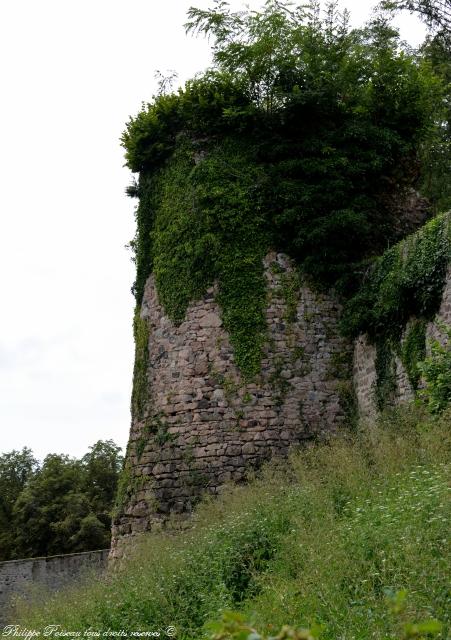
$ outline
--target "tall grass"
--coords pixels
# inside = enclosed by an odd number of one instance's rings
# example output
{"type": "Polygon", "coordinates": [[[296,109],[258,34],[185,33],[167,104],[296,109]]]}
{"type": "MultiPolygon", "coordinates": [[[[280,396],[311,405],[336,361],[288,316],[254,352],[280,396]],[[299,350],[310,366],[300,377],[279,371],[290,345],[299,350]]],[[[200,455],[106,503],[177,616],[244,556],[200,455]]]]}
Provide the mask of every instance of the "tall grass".
{"type": "Polygon", "coordinates": [[[449,505],[447,493],[451,411],[434,420],[410,407],[387,414],[378,422],[353,435],[347,433],[295,453],[288,461],[269,464],[248,486],[231,487],[218,499],[203,503],[196,512],[189,530],[178,534],[149,534],[136,546],[135,553],[105,579],[54,596],[38,604],[19,603],[13,617],[14,623],[39,630],[49,624],[60,624],[66,630],[152,631],[174,626],[181,640],[208,638],[205,623],[219,618],[223,610],[234,609],[265,633],[285,625],[308,627],[315,624],[323,626],[322,639],[360,640],[395,637],[403,616],[410,620],[436,618],[443,622],[443,639],[449,630],[450,595],[449,588],[450,565],[447,544],[449,505]],[[387,596],[403,589],[408,591],[406,612],[394,619],[387,606],[387,596]]]}

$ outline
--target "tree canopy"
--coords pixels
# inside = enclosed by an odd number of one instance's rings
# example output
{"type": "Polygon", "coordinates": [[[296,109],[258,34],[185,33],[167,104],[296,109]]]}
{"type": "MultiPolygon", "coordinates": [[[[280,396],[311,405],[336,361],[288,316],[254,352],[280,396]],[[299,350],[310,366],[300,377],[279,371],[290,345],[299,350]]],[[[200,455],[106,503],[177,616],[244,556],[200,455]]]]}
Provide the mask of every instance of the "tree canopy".
{"type": "Polygon", "coordinates": [[[3,454],[0,459],[0,560],[91,550],[108,547],[110,539],[111,513],[116,491],[118,475],[122,464],[120,449],[112,440],[96,442],[80,461],[65,455],[49,454],[40,465],[36,460],[29,449],[3,454]]]}
{"type": "Polygon", "coordinates": [[[14,505],[29,479],[31,479],[38,469],[38,462],[34,457],[31,450],[25,447],[20,451],[14,450],[0,456],[0,559],[5,560],[10,558],[15,542],[16,531],[12,525],[14,505]]]}
{"type": "Polygon", "coordinates": [[[315,0],[306,5],[268,0],[261,11],[232,11],[225,0],[217,0],[209,10],[190,8],[186,31],[210,37],[214,65],[175,92],[159,94],[128,122],[122,140],[128,165],[140,178],[128,191],[140,200],[136,211],[137,233],[132,242],[137,269],[134,291],[139,306],[147,276],[153,270],[161,300],[173,321],[181,321],[189,300],[201,294],[214,278],[219,284],[223,316],[235,347],[238,361],[256,363],[262,338],[262,290],[261,255],[272,248],[286,253],[296,260],[302,273],[318,286],[334,287],[346,298],[354,293],[373,258],[419,224],[406,205],[409,196],[420,188],[437,209],[448,204],[449,124],[449,92],[446,58],[436,47],[414,51],[402,42],[387,13],[379,13],[363,28],[351,29],[347,11],[339,12],[336,1],[328,3],[323,11],[315,0]],[[255,291],[258,299],[252,317],[240,310],[249,304],[249,291],[255,291]],[[242,263],[239,283],[234,275],[242,263]],[[253,348],[247,343],[254,334],[253,348]]]}
{"type": "Polygon", "coordinates": [[[407,10],[413,13],[419,14],[431,30],[451,34],[451,6],[448,0],[383,0],[382,7],[390,11],[394,11],[407,10]]]}

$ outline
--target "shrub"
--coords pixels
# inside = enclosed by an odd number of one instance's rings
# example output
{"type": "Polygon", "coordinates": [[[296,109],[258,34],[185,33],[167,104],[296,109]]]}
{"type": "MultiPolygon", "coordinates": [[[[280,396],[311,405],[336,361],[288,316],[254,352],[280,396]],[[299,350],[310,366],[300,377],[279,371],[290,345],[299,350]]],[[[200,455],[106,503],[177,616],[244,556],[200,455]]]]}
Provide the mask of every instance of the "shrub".
{"type": "Polygon", "coordinates": [[[451,327],[447,327],[442,324],[441,329],[446,338],[446,343],[442,344],[438,339],[431,342],[430,349],[430,354],[424,361],[419,364],[419,369],[425,380],[427,386],[421,391],[421,396],[426,400],[429,410],[434,414],[443,412],[451,402],[451,327]]]}

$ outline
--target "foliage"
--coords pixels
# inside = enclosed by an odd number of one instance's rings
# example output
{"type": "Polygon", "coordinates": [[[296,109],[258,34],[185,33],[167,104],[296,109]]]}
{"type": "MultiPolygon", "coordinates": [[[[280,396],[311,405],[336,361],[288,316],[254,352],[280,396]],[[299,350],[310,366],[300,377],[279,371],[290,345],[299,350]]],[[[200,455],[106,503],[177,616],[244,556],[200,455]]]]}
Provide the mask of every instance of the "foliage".
{"type": "Polygon", "coordinates": [[[246,377],[258,373],[265,326],[263,312],[266,299],[262,260],[267,242],[261,208],[259,189],[264,179],[259,169],[249,161],[247,147],[235,140],[224,140],[221,145],[211,145],[205,158],[196,165],[193,158],[195,147],[190,141],[180,138],[172,158],[147,185],[154,203],[153,211],[154,225],[151,233],[152,263],[160,301],[173,321],[180,324],[191,300],[200,298],[214,281],[218,282],[217,300],[221,306],[224,325],[229,332],[235,355],[235,360],[246,377]]]}
{"type": "Polygon", "coordinates": [[[355,336],[361,333],[366,333],[372,338],[388,335],[399,339],[408,319],[412,316],[431,320],[438,310],[445,281],[446,272],[451,256],[451,238],[450,213],[432,219],[416,233],[390,248],[376,261],[368,274],[359,293],[348,302],[343,319],[343,329],[348,335],[355,336]]]}
{"type": "Polygon", "coordinates": [[[376,385],[374,390],[377,408],[381,411],[386,407],[393,405],[395,398],[395,393],[397,388],[396,383],[396,366],[393,341],[384,336],[376,340],[376,356],[375,360],[376,380],[376,385]]]}
{"type": "Polygon", "coordinates": [[[105,520],[104,525],[110,527],[110,521],[109,512],[114,501],[116,494],[118,479],[118,475],[122,466],[122,461],[121,448],[111,440],[104,441],[100,440],[89,448],[89,452],[82,457],[81,462],[84,471],[83,476],[83,489],[88,496],[91,507],[100,519],[105,520]]]}
{"type": "Polygon", "coordinates": [[[34,457],[31,450],[25,447],[20,451],[13,450],[9,453],[2,454],[0,457],[0,561],[8,560],[12,559],[14,555],[15,537],[16,533],[15,528],[11,526],[13,517],[13,508],[15,503],[25,486],[27,482],[36,472],[38,468],[38,462],[34,457]]]}
{"type": "Polygon", "coordinates": [[[434,134],[423,148],[422,153],[421,189],[423,194],[431,200],[436,213],[451,208],[451,188],[449,178],[451,171],[451,19],[451,7],[446,0],[382,0],[381,7],[392,13],[407,10],[420,16],[427,25],[430,32],[420,49],[423,59],[429,63],[436,74],[442,79],[444,88],[442,99],[438,103],[441,107],[437,113],[437,125],[434,134]]]}
{"type": "Polygon", "coordinates": [[[379,258],[375,260],[358,293],[346,303],[342,320],[343,332],[352,337],[365,332],[376,347],[376,376],[375,399],[379,410],[393,402],[396,389],[396,356],[400,358],[413,389],[417,389],[420,376],[419,364],[425,357],[425,337],[426,323],[434,318],[439,309],[451,254],[451,214],[447,213],[432,219],[417,232],[390,248],[379,258]]]}
{"type": "Polygon", "coordinates": [[[221,622],[212,623],[207,627],[211,634],[211,640],[294,640],[314,640],[319,637],[319,631],[304,629],[293,629],[285,625],[280,632],[275,637],[272,632],[270,636],[262,635],[248,623],[242,615],[232,612],[224,612],[221,622]]]}
{"type": "Polygon", "coordinates": [[[161,94],[155,97],[153,103],[143,104],[142,109],[135,118],[130,118],[121,137],[127,163],[132,172],[156,171],[175,149],[178,135],[184,131],[189,131],[196,137],[208,135],[213,138],[230,130],[242,130],[246,122],[235,123],[234,114],[246,115],[249,110],[250,126],[252,109],[248,99],[239,84],[229,73],[207,70],[204,75],[188,81],[184,88],[173,94],[161,94]]]}
{"type": "Polygon", "coordinates": [[[140,308],[136,306],[133,324],[135,347],[135,355],[133,377],[133,383],[131,403],[131,408],[132,416],[138,420],[143,418],[149,393],[147,376],[149,355],[148,351],[149,347],[149,327],[146,319],[141,317],[140,312],[140,308]]]}
{"type": "MultiPolygon", "coordinates": [[[[295,629],[285,625],[276,636],[272,630],[271,635],[261,634],[248,623],[242,615],[232,612],[225,612],[220,622],[211,623],[208,628],[213,632],[209,640],[314,640],[322,636],[322,627],[315,625],[310,629],[295,629]]],[[[443,626],[438,620],[431,619],[418,623],[405,623],[401,635],[397,636],[399,640],[405,640],[412,638],[423,639],[440,635],[443,626]]],[[[404,609],[407,592],[403,590],[395,593],[390,602],[392,612],[399,615],[404,609]]]]}
{"type": "Polygon", "coordinates": [[[444,211],[451,209],[451,186],[449,178],[451,174],[451,31],[443,32],[428,36],[421,49],[421,54],[442,81],[444,88],[443,97],[441,103],[442,107],[437,115],[437,121],[438,125],[430,139],[423,147],[422,152],[423,158],[422,167],[421,190],[432,202],[435,212],[444,211]]]}
{"type": "Polygon", "coordinates": [[[427,386],[422,391],[421,395],[426,401],[429,409],[433,414],[443,412],[451,402],[451,328],[441,325],[441,329],[446,339],[445,345],[438,340],[433,340],[430,346],[430,354],[419,365],[419,369],[425,380],[427,386]]]}
{"type": "Polygon", "coordinates": [[[420,373],[419,364],[425,359],[426,353],[426,328],[427,324],[425,320],[412,319],[404,337],[401,348],[401,360],[408,377],[413,390],[417,390],[420,378],[420,373]]]}
{"type": "Polygon", "coordinates": [[[110,539],[111,510],[116,491],[119,469],[122,463],[119,447],[110,440],[96,442],[80,460],[72,459],[67,456],[51,454],[39,465],[29,449],[2,455],[0,459],[0,481],[2,516],[0,520],[1,559],[12,559],[89,550],[108,547],[110,539]]]}
{"type": "MultiPolygon", "coordinates": [[[[189,528],[176,535],[153,533],[144,535],[139,546],[105,580],[53,596],[35,606],[24,603],[14,614],[15,623],[40,630],[50,619],[65,630],[103,629],[133,631],[164,631],[170,623],[181,640],[208,638],[212,634],[208,623],[220,620],[223,611],[234,610],[264,637],[274,635],[288,622],[293,629],[322,628],[322,640],[408,637],[405,624],[434,618],[443,622],[442,638],[447,637],[450,622],[448,600],[449,556],[446,552],[449,506],[446,498],[450,440],[449,411],[436,419],[412,409],[390,412],[364,432],[333,437],[330,441],[305,448],[283,463],[274,463],[247,486],[236,486],[197,508],[189,528]],[[387,595],[405,590],[409,593],[403,609],[395,617],[387,607],[387,595]]],[[[421,623],[410,626],[411,637],[421,637],[421,623]]]]}
{"type": "Polygon", "coordinates": [[[87,498],[80,492],[80,463],[66,456],[54,454],[50,454],[45,459],[39,473],[28,483],[16,502],[14,508],[14,517],[18,531],[17,540],[17,546],[23,556],[41,556],[67,552],[72,549],[69,538],[77,533],[76,529],[81,519],[88,515],[89,509],[87,498]]]}
{"type": "Polygon", "coordinates": [[[179,323],[190,301],[201,296],[216,278],[222,282],[218,296],[226,328],[231,331],[236,361],[247,377],[258,370],[258,356],[264,332],[262,317],[263,296],[260,257],[271,248],[288,253],[317,284],[337,287],[347,293],[354,289],[369,257],[379,252],[398,232],[398,222],[387,201],[387,193],[400,198],[415,180],[421,145],[436,143],[437,105],[442,105],[443,87],[430,65],[402,47],[397,32],[379,17],[364,29],[350,30],[346,13],[341,14],[331,2],[323,19],[316,4],[294,6],[270,0],[260,12],[246,11],[232,12],[226,2],[216,2],[212,10],[189,9],[187,31],[204,33],[212,39],[214,66],[173,94],[160,94],[129,121],[122,137],[128,167],[139,174],[139,183],[128,191],[140,198],[136,212],[137,230],[133,243],[137,270],[134,292],[140,306],[146,278],[154,271],[160,299],[169,315],[179,323]],[[242,301],[248,295],[249,314],[244,313],[242,301]]]}
{"type": "Polygon", "coordinates": [[[436,30],[442,30],[446,32],[451,32],[451,9],[447,0],[385,0],[381,3],[384,8],[393,11],[406,10],[413,12],[418,13],[431,29],[436,30]]]}
{"type": "Polygon", "coordinates": [[[134,484],[134,476],[133,476],[131,464],[127,448],[126,456],[124,460],[122,468],[118,478],[117,488],[114,505],[112,511],[113,522],[121,511],[125,506],[131,492],[135,489],[134,484]]]}

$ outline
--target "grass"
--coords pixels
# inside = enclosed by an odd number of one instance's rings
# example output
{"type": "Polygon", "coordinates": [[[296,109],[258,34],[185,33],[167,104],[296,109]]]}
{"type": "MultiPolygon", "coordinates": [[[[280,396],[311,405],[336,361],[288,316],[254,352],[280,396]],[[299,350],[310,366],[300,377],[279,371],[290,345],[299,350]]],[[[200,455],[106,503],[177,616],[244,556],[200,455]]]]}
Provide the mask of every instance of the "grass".
{"type": "MultiPolygon", "coordinates": [[[[403,623],[439,619],[443,625],[439,638],[446,638],[450,627],[449,555],[447,545],[449,506],[447,491],[451,411],[433,419],[414,407],[388,413],[377,422],[354,434],[347,433],[293,454],[289,461],[269,464],[248,486],[231,487],[218,499],[201,504],[188,531],[176,534],[150,534],[141,540],[135,555],[105,579],[46,598],[35,604],[18,603],[13,623],[39,630],[49,624],[59,624],[66,630],[153,631],[175,626],[180,640],[198,640],[211,637],[205,625],[221,618],[223,611],[234,610],[263,634],[274,634],[283,626],[321,628],[324,640],[399,639],[403,623]],[[404,609],[395,616],[387,603],[399,592],[407,592],[404,609]]],[[[258,638],[242,631],[236,635],[220,634],[217,638],[258,638]]]]}

